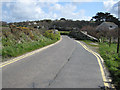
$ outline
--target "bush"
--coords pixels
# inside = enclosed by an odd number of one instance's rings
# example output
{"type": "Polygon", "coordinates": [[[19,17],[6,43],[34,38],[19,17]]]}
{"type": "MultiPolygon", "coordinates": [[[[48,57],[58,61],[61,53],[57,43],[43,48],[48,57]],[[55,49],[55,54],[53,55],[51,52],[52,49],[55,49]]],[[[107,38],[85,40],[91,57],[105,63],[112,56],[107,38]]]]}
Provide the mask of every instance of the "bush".
{"type": "Polygon", "coordinates": [[[44,36],[53,40],[59,40],[60,39],[60,35],[59,31],[56,35],[56,32],[55,34],[53,30],[47,30],[46,32],[45,30],[44,36]]]}

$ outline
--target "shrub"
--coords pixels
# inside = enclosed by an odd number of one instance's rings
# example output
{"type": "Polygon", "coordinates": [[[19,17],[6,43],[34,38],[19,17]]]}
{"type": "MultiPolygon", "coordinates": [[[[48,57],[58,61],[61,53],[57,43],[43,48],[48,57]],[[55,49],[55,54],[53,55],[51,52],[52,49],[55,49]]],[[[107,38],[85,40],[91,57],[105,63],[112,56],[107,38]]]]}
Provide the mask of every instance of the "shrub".
{"type": "Polygon", "coordinates": [[[46,32],[45,30],[44,36],[53,40],[59,40],[60,39],[60,35],[59,31],[56,35],[53,30],[47,30],[46,32]]]}

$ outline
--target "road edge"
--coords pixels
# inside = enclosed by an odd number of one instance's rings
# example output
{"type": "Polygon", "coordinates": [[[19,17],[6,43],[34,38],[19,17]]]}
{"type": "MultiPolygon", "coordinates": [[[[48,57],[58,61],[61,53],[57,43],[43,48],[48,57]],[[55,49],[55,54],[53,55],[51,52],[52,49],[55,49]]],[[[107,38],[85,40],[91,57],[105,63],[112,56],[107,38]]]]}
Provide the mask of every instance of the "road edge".
{"type": "Polygon", "coordinates": [[[99,65],[102,77],[105,88],[115,88],[114,85],[107,84],[110,82],[107,78],[105,73],[105,69],[103,65],[104,65],[104,61],[102,57],[97,53],[90,49],[84,44],[79,41],[75,40],[76,42],[80,44],[83,48],[92,54],[96,57],[99,65]]]}
{"type": "Polygon", "coordinates": [[[41,48],[35,50],[22,55],[14,58],[15,59],[11,59],[0,64],[0,68],[2,68],[8,65],[16,62],[27,57],[42,51],[57,44],[62,41],[62,37],[61,35],[60,40],[58,40],[58,41],[54,43],[41,48]]]}

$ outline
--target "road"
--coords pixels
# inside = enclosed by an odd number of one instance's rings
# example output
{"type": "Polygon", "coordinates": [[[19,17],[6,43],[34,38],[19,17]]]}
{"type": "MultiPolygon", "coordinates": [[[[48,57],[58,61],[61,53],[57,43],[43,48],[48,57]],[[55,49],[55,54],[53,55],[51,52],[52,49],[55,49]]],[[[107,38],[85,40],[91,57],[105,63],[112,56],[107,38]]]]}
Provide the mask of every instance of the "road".
{"type": "Polygon", "coordinates": [[[100,86],[104,86],[103,79],[102,81],[102,76],[100,70],[96,57],[84,49],[80,44],[76,42],[72,39],[67,36],[62,36],[62,41],[53,46],[46,49],[40,52],[25,58],[14,63],[8,65],[2,68],[2,84],[3,88],[99,88],[100,86]]]}

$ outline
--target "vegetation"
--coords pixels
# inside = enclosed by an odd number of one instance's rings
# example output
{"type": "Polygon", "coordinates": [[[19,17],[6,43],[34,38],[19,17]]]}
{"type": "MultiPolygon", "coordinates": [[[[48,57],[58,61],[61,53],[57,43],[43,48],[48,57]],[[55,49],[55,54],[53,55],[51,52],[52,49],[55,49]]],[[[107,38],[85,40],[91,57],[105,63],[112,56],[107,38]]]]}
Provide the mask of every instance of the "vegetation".
{"type": "Polygon", "coordinates": [[[52,40],[59,40],[60,38],[60,33],[58,32],[56,32],[52,30],[47,30],[46,32],[45,30],[44,36],[51,39],[52,40]]]}
{"type": "MultiPolygon", "coordinates": [[[[44,46],[52,43],[55,42],[60,39],[60,34],[63,35],[69,35],[77,39],[84,40],[85,44],[86,42],[87,44],[95,47],[97,45],[91,45],[93,39],[89,38],[85,35],[82,32],[86,33],[100,40],[101,41],[99,45],[99,52],[105,61],[106,66],[110,72],[113,80],[113,82],[117,88],[120,88],[120,57],[119,53],[120,41],[120,21],[115,17],[109,13],[98,12],[95,16],[92,17],[91,21],[86,21],[82,20],[80,21],[78,20],[74,21],[70,19],[61,18],[60,20],[49,20],[45,19],[45,20],[32,21],[16,22],[7,24],[6,22],[2,22],[2,26],[4,26],[2,30],[2,40],[3,48],[2,52],[3,56],[3,61],[4,59],[4,58],[13,57],[20,55],[29,51],[31,51],[44,46]],[[95,30],[97,29],[95,28],[103,22],[114,22],[117,26],[118,24],[118,29],[114,30],[106,30],[106,29],[99,31],[95,30]],[[116,43],[111,42],[111,38],[117,40],[119,40],[114,42],[116,43]],[[60,33],[55,31],[56,29],[60,31],[60,33]],[[10,27],[10,28],[8,27],[9,25],[10,27]],[[87,41],[90,40],[92,41],[87,41]],[[109,40],[109,44],[108,42],[109,40]]],[[[1,37],[1,32],[0,35],[1,37]]]]}
{"type": "Polygon", "coordinates": [[[118,18],[114,17],[114,16],[107,12],[106,13],[100,12],[99,12],[94,16],[92,17],[91,21],[94,21],[98,24],[100,24],[105,21],[108,22],[113,22],[118,25],[119,25],[118,18]]]}
{"type": "MultiPolygon", "coordinates": [[[[120,45],[119,47],[120,41],[119,43],[120,39],[120,34],[119,23],[120,23],[118,19],[119,18],[113,17],[114,16],[109,14],[111,13],[106,13],[98,12],[91,20],[91,21],[96,23],[98,25],[105,21],[108,22],[113,22],[118,25],[118,29],[116,30],[117,29],[113,30],[109,30],[111,31],[105,29],[100,31],[100,32],[97,31],[93,28],[91,28],[91,30],[88,28],[92,26],[83,27],[82,29],[86,30],[89,34],[99,39],[101,38],[102,40],[103,38],[102,42],[100,42],[98,46],[99,46],[99,52],[102,57],[104,60],[106,66],[110,73],[112,79],[112,83],[114,84],[117,89],[119,89],[120,87],[120,56],[119,49],[120,45]],[[110,39],[112,38],[116,38],[116,41],[118,38],[118,41],[114,42],[110,42],[109,38],[110,39]]],[[[90,44],[91,42],[92,41],[84,40],[85,43],[91,46],[94,46],[90,44]]]]}
{"type": "Polygon", "coordinates": [[[60,34],[63,35],[69,35],[70,31],[60,31],[60,34]]]}
{"type": "Polygon", "coordinates": [[[116,88],[120,88],[120,56],[119,58],[116,52],[116,50],[117,44],[113,44],[115,43],[111,44],[111,47],[108,47],[110,46],[106,43],[100,43],[99,48],[99,52],[100,54],[103,58],[107,68],[108,68],[109,71],[111,75],[113,82],[116,87],[116,88]]]}
{"type": "MultiPolygon", "coordinates": [[[[107,13],[99,12],[95,15],[97,16],[93,16],[91,20],[91,21],[95,21],[97,25],[98,23],[98,25],[105,21],[108,22],[113,22],[117,25],[118,25],[119,29],[120,28],[120,23],[119,19],[115,17],[109,13],[105,12],[107,13]]],[[[111,45],[111,37],[116,36],[117,36],[118,39],[117,44],[117,51],[116,51],[119,55],[119,48],[120,44],[119,46],[120,40],[120,30],[120,29],[117,30],[117,34],[112,34],[116,32],[112,31],[108,31],[106,32],[104,31],[100,34],[104,35],[104,38],[106,33],[107,35],[106,34],[107,38],[109,38],[110,39],[109,42],[109,47],[111,45]]]]}
{"type": "Polygon", "coordinates": [[[9,25],[12,25],[13,24],[19,27],[19,26],[26,27],[30,27],[37,28],[38,25],[39,27],[39,28],[43,29],[44,28],[48,30],[55,29],[59,30],[60,31],[67,31],[76,30],[77,29],[78,30],[82,28],[84,26],[91,25],[92,26],[96,26],[96,23],[95,23],[88,21],[81,20],[81,21],[78,20],[74,21],[70,19],[61,18],[60,20],[50,20],[48,19],[47,21],[47,19],[35,21],[29,21],[19,22],[9,23],[9,25]]]}
{"type": "Polygon", "coordinates": [[[59,32],[53,33],[55,31],[51,30],[47,30],[43,33],[40,32],[40,30],[32,29],[34,28],[23,27],[19,26],[21,27],[16,27],[15,25],[11,25],[10,28],[3,28],[2,31],[3,32],[2,35],[2,57],[4,62],[6,59],[7,58],[15,57],[23,54],[27,52],[29,52],[42,47],[50,44],[55,42],[60,39],[60,35],[59,32]]]}
{"type": "Polygon", "coordinates": [[[98,41],[98,39],[97,38],[95,38],[95,36],[98,37],[96,36],[97,34],[96,33],[95,27],[85,26],[85,28],[83,27],[81,30],[73,30],[69,33],[69,36],[73,37],[74,38],[78,40],[91,40],[91,41],[98,41]],[[89,29],[88,27],[90,27],[89,29]],[[87,28],[86,30],[85,28],[87,28]],[[94,36],[94,37],[93,37],[94,36]]]}
{"type": "MultiPolygon", "coordinates": [[[[81,40],[83,41],[88,45],[92,46],[92,48],[93,46],[95,50],[96,48],[94,47],[99,47],[99,49],[97,50],[100,54],[104,60],[105,64],[105,65],[109,71],[112,79],[112,83],[114,84],[117,89],[119,89],[120,87],[120,57],[119,58],[116,52],[117,43],[116,45],[116,43],[112,43],[111,46],[112,47],[109,47],[109,43],[106,42],[106,43],[101,42],[103,43],[97,43],[98,45],[97,46],[90,43],[95,43],[89,40],[81,40]]],[[[118,55],[120,56],[120,54],[118,55]]]]}
{"type": "Polygon", "coordinates": [[[86,43],[88,45],[94,47],[98,47],[98,42],[94,42],[90,40],[80,40],[86,43]],[[93,43],[94,43],[94,44],[93,45],[93,43]]]}

